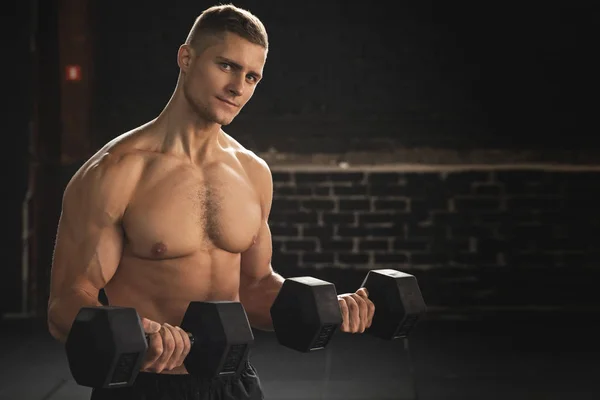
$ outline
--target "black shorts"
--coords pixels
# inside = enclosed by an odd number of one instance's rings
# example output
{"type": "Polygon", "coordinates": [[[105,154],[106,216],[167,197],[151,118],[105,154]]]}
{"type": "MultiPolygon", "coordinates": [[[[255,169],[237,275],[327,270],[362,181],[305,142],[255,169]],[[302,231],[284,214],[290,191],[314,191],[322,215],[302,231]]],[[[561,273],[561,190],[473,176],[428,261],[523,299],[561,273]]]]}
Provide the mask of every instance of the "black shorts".
{"type": "Polygon", "coordinates": [[[239,376],[220,378],[209,380],[195,377],[190,374],[181,375],[161,374],[142,372],[138,374],[133,386],[125,388],[111,389],[92,389],[91,400],[189,400],[263,400],[264,398],[259,378],[254,368],[248,360],[245,367],[239,376]]]}

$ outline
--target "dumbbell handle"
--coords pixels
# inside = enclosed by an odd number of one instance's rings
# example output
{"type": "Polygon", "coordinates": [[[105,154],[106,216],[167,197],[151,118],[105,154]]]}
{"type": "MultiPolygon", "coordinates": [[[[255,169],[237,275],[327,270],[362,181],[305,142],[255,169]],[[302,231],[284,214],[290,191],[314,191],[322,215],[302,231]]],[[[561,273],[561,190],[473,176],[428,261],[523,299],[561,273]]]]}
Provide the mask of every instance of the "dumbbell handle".
{"type": "MultiPolygon", "coordinates": [[[[188,336],[190,341],[190,345],[193,346],[195,341],[194,335],[186,331],[186,333],[188,336]]],[[[145,338],[148,344],[149,340],[149,335],[147,334],[145,334],[145,338]]]]}

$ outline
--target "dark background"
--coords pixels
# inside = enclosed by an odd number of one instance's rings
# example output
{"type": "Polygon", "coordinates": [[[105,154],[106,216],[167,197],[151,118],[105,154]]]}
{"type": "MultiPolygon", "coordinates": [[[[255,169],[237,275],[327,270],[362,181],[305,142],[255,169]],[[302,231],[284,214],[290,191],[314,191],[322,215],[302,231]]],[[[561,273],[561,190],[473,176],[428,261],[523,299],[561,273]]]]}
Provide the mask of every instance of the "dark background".
{"type": "MultiPolygon", "coordinates": [[[[247,145],[260,151],[272,146],[283,152],[339,152],[388,145],[464,148],[585,148],[599,143],[594,131],[595,62],[595,13],[591,6],[576,2],[556,2],[542,5],[538,2],[506,2],[502,3],[429,1],[385,3],[350,2],[329,0],[300,2],[247,1],[235,3],[252,9],[266,24],[272,44],[263,79],[253,99],[229,129],[247,145]]],[[[174,0],[166,8],[162,2],[93,2],[94,67],[95,71],[92,133],[97,144],[156,116],[171,95],[177,77],[176,51],[197,14],[209,3],[174,0]]]]}
{"type": "MultiPolygon", "coordinates": [[[[234,3],[252,10],[264,21],[270,36],[270,51],[263,80],[251,101],[227,130],[249,148],[259,153],[271,150],[289,154],[327,153],[333,156],[367,150],[375,160],[379,152],[429,148],[454,151],[501,150],[508,164],[512,154],[527,151],[553,164],[550,154],[566,153],[561,164],[589,153],[588,164],[595,162],[594,154],[600,143],[596,113],[597,98],[595,53],[596,9],[584,2],[507,2],[500,4],[469,2],[399,2],[392,6],[331,1],[285,2],[246,1],[234,3]]],[[[22,205],[30,173],[28,161],[34,160],[39,175],[34,182],[37,216],[33,218],[33,293],[41,293],[35,304],[42,310],[61,191],[74,169],[106,141],[155,117],[162,109],[173,91],[177,76],[176,53],[195,18],[210,3],[178,0],[169,1],[89,1],[84,27],[91,64],[82,72],[88,80],[89,108],[69,109],[60,99],[71,95],[65,88],[59,49],[59,2],[7,2],[5,7],[6,83],[5,125],[4,196],[7,203],[3,244],[4,268],[2,308],[13,313],[19,307],[22,248],[22,205]],[[90,117],[85,129],[77,133],[90,142],[69,159],[60,158],[66,116],[83,112],[90,117]],[[37,155],[29,156],[30,146],[37,147],[37,155]]],[[[594,174],[592,180],[584,195],[594,195],[596,188],[594,174]]]]}
{"type": "MultiPolygon", "coordinates": [[[[312,275],[334,282],[339,292],[354,291],[369,269],[394,268],[416,275],[429,310],[413,339],[414,365],[401,340],[392,345],[340,334],[330,352],[310,358],[281,350],[270,333],[257,333],[256,362],[272,398],[291,399],[295,392],[317,396],[324,379],[324,365],[331,365],[330,398],[390,399],[383,392],[411,398],[418,386],[422,399],[549,399],[598,398],[595,385],[598,310],[600,146],[597,112],[597,63],[598,11],[592,2],[348,2],[330,1],[234,1],[262,18],[271,38],[265,76],[249,104],[226,131],[267,160],[272,168],[275,188],[271,225],[274,246],[273,265],[283,276],[312,275]],[[338,168],[339,160],[350,160],[350,169],[338,168]]],[[[56,398],[81,389],[70,381],[64,351],[48,334],[45,323],[50,267],[63,187],[78,166],[107,141],[156,117],[170,97],[177,79],[176,53],[198,13],[214,3],[202,1],[169,1],[32,0],[3,2],[2,32],[4,77],[2,184],[4,207],[0,285],[0,356],[4,361],[0,398],[56,398]],[[65,65],[81,64],[83,81],[65,82],[65,65]],[[20,278],[27,263],[25,297],[20,278]]]]}

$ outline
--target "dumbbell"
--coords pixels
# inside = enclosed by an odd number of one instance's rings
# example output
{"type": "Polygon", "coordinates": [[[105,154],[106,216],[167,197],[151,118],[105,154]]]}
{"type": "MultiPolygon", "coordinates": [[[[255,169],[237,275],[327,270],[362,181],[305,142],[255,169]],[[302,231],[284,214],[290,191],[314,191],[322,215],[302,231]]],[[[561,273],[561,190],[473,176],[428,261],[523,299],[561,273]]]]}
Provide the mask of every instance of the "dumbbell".
{"type": "MultiPolygon", "coordinates": [[[[280,344],[301,352],[309,352],[325,348],[343,321],[338,301],[335,285],[329,282],[311,277],[296,277],[286,279],[270,310],[276,337],[280,344]]],[[[364,332],[382,339],[391,340],[406,337],[427,309],[416,279],[413,275],[390,269],[369,270],[361,286],[366,288],[369,294],[369,299],[374,303],[375,311],[371,326],[364,332]]]]}
{"type": "MultiPolygon", "coordinates": [[[[116,388],[132,386],[140,370],[148,348],[148,337],[144,332],[140,317],[134,308],[110,306],[81,308],[75,319],[65,344],[69,368],[74,379],[80,385],[95,388],[116,388]]],[[[190,302],[180,326],[189,335],[192,346],[184,362],[185,367],[190,374],[209,378],[239,374],[244,366],[250,347],[255,340],[245,311],[241,303],[230,301],[190,302]]]]}

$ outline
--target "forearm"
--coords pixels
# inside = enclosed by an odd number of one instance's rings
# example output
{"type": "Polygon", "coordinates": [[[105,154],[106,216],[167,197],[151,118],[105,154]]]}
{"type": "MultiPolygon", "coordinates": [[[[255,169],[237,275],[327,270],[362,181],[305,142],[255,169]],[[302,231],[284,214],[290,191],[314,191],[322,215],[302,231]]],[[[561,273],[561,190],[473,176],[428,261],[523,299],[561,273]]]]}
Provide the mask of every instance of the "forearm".
{"type": "Polygon", "coordinates": [[[65,343],[73,322],[76,316],[82,307],[99,306],[103,306],[96,297],[84,291],[74,290],[53,299],[49,304],[48,311],[48,326],[51,335],[60,342],[65,343]]]}
{"type": "Polygon", "coordinates": [[[283,284],[284,278],[273,271],[271,274],[260,280],[254,281],[242,281],[240,287],[240,299],[247,313],[250,324],[253,328],[266,331],[273,331],[273,325],[270,313],[270,309],[283,284]]]}

